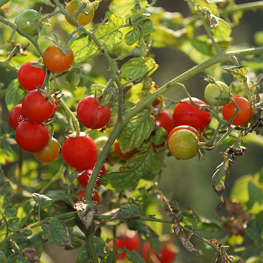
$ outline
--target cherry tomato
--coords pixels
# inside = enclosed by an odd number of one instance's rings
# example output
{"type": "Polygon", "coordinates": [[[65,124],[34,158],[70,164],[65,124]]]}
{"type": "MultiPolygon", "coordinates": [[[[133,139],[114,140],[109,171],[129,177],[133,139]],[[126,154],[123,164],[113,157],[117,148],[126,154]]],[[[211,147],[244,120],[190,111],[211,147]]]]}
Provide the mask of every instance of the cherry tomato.
{"type": "Polygon", "coordinates": [[[62,156],[64,160],[69,166],[85,170],[87,168],[95,162],[97,151],[96,145],[91,137],[85,135],[85,136],[72,137],[68,137],[64,142],[62,146],[62,156]]]}
{"type": "Polygon", "coordinates": [[[21,121],[25,118],[26,118],[22,110],[22,104],[19,104],[17,105],[10,111],[8,119],[10,125],[15,131],[17,127],[21,121]]]}
{"type": "Polygon", "coordinates": [[[48,163],[53,161],[58,157],[60,149],[60,146],[57,140],[53,138],[48,142],[48,143],[41,151],[33,153],[34,157],[39,161],[44,163],[48,163]]]}
{"type": "MultiPolygon", "coordinates": [[[[133,251],[133,250],[137,252],[139,251],[141,241],[139,236],[137,232],[132,230],[129,230],[124,233],[125,234],[117,235],[121,237],[117,239],[116,240],[116,250],[121,249],[127,248],[129,251],[133,251]]],[[[126,257],[126,252],[122,252],[121,254],[116,253],[117,259],[125,259],[126,257]]]]}
{"type": "Polygon", "coordinates": [[[44,69],[31,66],[33,64],[38,62],[31,61],[26,63],[19,69],[18,76],[18,80],[21,86],[28,91],[36,89],[36,87],[41,88],[46,76],[46,72],[44,69]]]}
{"type": "MultiPolygon", "coordinates": [[[[73,199],[73,202],[76,203],[79,201],[82,201],[83,202],[85,195],[86,190],[81,190],[77,192],[77,196],[78,195],[80,199],[76,198],[73,199]]],[[[94,189],[92,194],[91,201],[96,201],[98,204],[99,206],[100,202],[100,198],[98,193],[97,190],[94,189]]]]}
{"type": "Polygon", "coordinates": [[[71,49],[65,51],[65,55],[63,52],[57,45],[53,44],[46,49],[43,55],[43,62],[46,68],[50,71],[54,73],[61,73],[69,69],[73,63],[74,59],[74,57],[73,53],[71,49]]]}
{"type": "MultiPolygon", "coordinates": [[[[96,163],[96,160],[94,163],[84,170],[82,169],[76,169],[77,172],[82,171],[84,171],[84,173],[78,177],[77,178],[78,182],[84,187],[86,187],[87,186],[91,175],[93,171],[94,167],[96,163]]],[[[95,184],[94,188],[96,188],[100,186],[101,184],[100,179],[105,173],[106,175],[106,169],[104,163],[101,168],[95,184]]]]}
{"type": "Polygon", "coordinates": [[[155,121],[156,119],[155,126],[157,127],[161,127],[166,130],[168,134],[175,126],[174,122],[173,117],[169,111],[165,110],[164,111],[156,116],[155,121]]]}
{"type": "MultiPolygon", "coordinates": [[[[84,10],[79,13],[76,17],[77,21],[83,26],[84,26],[90,23],[92,20],[94,16],[94,8],[88,4],[90,3],[89,1],[81,0],[81,2],[86,2],[87,4],[87,5],[84,10]]],[[[65,11],[67,11],[70,15],[74,15],[75,12],[80,8],[80,4],[75,0],[73,0],[66,4],[65,11]]],[[[71,25],[76,26],[76,24],[70,19],[66,16],[65,17],[66,19],[71,25]]]]}
{"type": "Polygon", "coordinates": [[[135,149],[131,150],[133,151],[128,152],[125,154],[122,153],[120,149],[120,147],[118,141],[115,141],[114,146],[115,153],[122,159],[124,160],[128,160],[134,155],[137,153],[139,152],[135,149]]]}
{"type": "MultiPolygon", "coordinates": [[[[239,107],[239,109],[235,117],[231,123],[233,125],[235,125],[240,126],[245,124],[249,121],[252,116],[253,112],[253,109],[251,104],[246,98],[239,96],[233,96],[234,101],[235,100],[239,107]]],[[[222,109],[222,113],[226,121],[229,121],[232,117],[234,114],[236,110],[236,106],[235,105],[231,100],[228,104],[223,106],[222,109]]]]}
{"type": "Polygon", "coordinates": [[[48,143],[49,141],[49,131],[47,127],[45,125],[27,120],[23,120],[17,127],[16,129],[15,136],[17,143],[22,149],[28,152],[32,152],[32,153],[41,151],[48,143]]]}
{"type": "MultiPolygon", "coordinates": [[[[203,129],[207,126],[210,121],[211,117],[210,113],[209,113],[202,109],[202,110],[198,107],[194,105],[185,103],[178,103],[175,107],[173,113],[173,117],[175,125],[175,126],[184,125],[188,125],[193,127],[197,130],[203,131],[203,129]]],[[[207,105],[201,100],[196,98],[192,98],[193,101],[198,104],[202,104],[207,105]]],[[[181,101],[187,102],[191,101],[188,99],[190,98],[186,98],[181,101]]]]}
{"type": "Polygon", "coordinates": [[[229,101],[228,96],[229,98],[229,87],[224,82],[218,81],[217,82],[222,89],[222,91],[216,84],[212,83],[209,83],[206,87],[204,92],[204,96],[207,102],[212,105],[217,106],[221,106],[225,104],[229,101]]]}
{"type": "Polygon", "coordinates": [[[80,121],[85,127],[93,129],[98,129],[103,127],[108,123],[110,119],[111,113],[109,106],[107,106],[99,105],[96,101],[94,97],[95,96],[90,96],[83,98],[79,103],[77,109],[77,114],[80,121]]]}
{"type": "Polygon", "coordinates": [[[22,109],[24,114],[29,120],[37,122],[43,122],[49,119],[52,115],[54,110],[54,106],[47,100],[45,98],[43,94],[42,94],[37,90],[32,90],[25,95],[22,101],[22,109]]]}
{"type": "Polygon", "coordinates": [[[97,147],[97,157],[95,158],[99,158],[99,157],[108,139],[108,137],[104,136],[100,137],[99,137],[94,140],[95,143],[97,147]]]}
{"type": "Polygon", "coordinates": [[[38,34],[38,26],[40,30],[40,25],[38,22],[38,21],[41,17],[39,13],[35,10],[31,9],[27,9],[18,14],[18,15],[15,20],[15,24],[24,31],[30,35],[34,36],[34,35],[38,34]]]}
{"type": "Polygon", "coordinates": [[[198,150],[198,146],[197,131],[191,130],[195,128],[187,126],[182,127],[178,126],[169,133],[167,142],[168,148],[172,155],[178,159],[182,160],[186,160],[191,158],[195,156],[198,150]]]}

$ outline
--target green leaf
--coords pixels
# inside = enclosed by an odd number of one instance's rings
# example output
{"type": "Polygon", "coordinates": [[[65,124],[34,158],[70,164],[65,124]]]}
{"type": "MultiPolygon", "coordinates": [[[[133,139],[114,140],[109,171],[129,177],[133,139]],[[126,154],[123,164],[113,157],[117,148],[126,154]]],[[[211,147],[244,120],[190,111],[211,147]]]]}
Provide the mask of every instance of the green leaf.
{"type": "Polygon", "coordinates": [[[19,85],[18,79],[13,79],[15,80],[12,80],[8,87],[6,91],[5,100],[6,105],[9,111],[15,106],[21,102],[25,94],[25,90],[21,88],[20,87],[20,83],[19,85]]]}
{"type": "Polygon", "coordinates": [[[52,199],[42,194],[35,193],[31,195],[33,199],[37,202],[42,209],[43,209],[51,205],[52,203],[52,199]]]}
{"type": "Polygon", "coordinates": [[[71,185],[72,183],[73,185],[74,180],[82,174],[84,172],[75,172],[71,173],[69,176],[68,174],[68,179],[71,185]]]}
{"type": "Polygon", "coordinates": [[[5,254],[1,249],[0,252],[0,263],[6,263],[6,259],[7,261],[5,254]]]}
{"type": "Polygon", "coordinates": [[[153,26],[153,24],[152,20],[148,19],[144,19],[146,20],[143,20],[142,27],[143,35],[148,35],[156,31],[156,30],[153,26]]]}
{"type": "Polygon", "coordinates": [[[5,177],[2,169],[0,167],[0,184],[4,183],[5,181],[5,177]]]}
{"type": "Polygon", "coordinates": [[[131,59],[123,65],[122,66],[120,70],[122,74],[121,73],[121,77],[126,78],[130,78],[130,79],[142,77],[144,75],[148,72],[148,67],[146,63],[149,58],[144,58],[140,57],[138,58],[133,58],[131,59]]]}
{"type": "Polygon", "coordinates": [[[133,263],[145,263],[144,259],[135,251],[134,250],[130,251],[125,247],[124,246],[124,250],[126,253],[127,258],[133,263]]]}
{"type": "Polygon", "coordinates": [[[148,139],[155,127],[155,121],[154,117],[150,114],[148,110],[144,110],[132,118],[120,134],[118,138],[121,151],[123,154],[141,146],[144,140],[148,139]]]}
{"type": "Polygon", "coordinates": [[[248,70],[245,67],[241,66],[236,66],[238,67],[225,68],[223,69],[226,71],[231,75],[233,75],[231,76],[237,80],[237,81],[242,82],[246,81],[247,79],[246,75],[248,74],[248,70]]]}
{"type": "Polygon", "coordinates": [[[22,226],[22,223],[20,219],[21,218],[15,217],[11,218],[8,221],[8,230],[12,232],[18,231],[20,230],[22,226]]]}
{"type": "Polygon", "coordinates": [[[125,35],[125,40],[126,44],[130,46],[134,44],[138,41],[140,34],[140,32],[138,28],[136,27],[134,28],[125,35]]]}
{"type": "Polygon", "coordinates": [[[8,218],[8,217],[12,217],[16,216],[17,212],[16,208],[14,206],[10,205],[6,208],[5,207],[4,216],[8,218]]]}
{"type": "Polygon", "coordinates": [[[128,204],[122,207],[113,215],[112,219],[119,219],[132,218],[136,218],[140,217],[140,214],[141,210],[139,206],[135,204],[128,204]]]}
{"type": "Polygon", "coordinates": [[[144,16],[143,12],[140,11],[136,9],[132,9],[126,14],[125,21],[128,24],[139,23],[141,19],[142,20],[144,16]]]}
{"type": "MultiPolygon", "coordinates": [[[[256,186],[253,182],[249,181],[247,186],[248,188],[248,190],[249,198],[247,202],[247,206],[248,210],[250,210],[252,209],[254,205],[256,205],[258,209],[257,208],[257,213],[261,212],[263,209],[263,193],[261,189],[256,186]]],[[[255,214],[255,211],[254,212],[255,214]]]]}
{"type": "Polygon", "coordinates": [[[219,15],[217,5],[211,0],[195,0],[195,3],[199,5],[205,12],[207,7],[210,11],[212,13],[217,16],[219,15]]]}
{"type": "Polygon", "coordinates": [[[42,224],[43,232],[43,237],[48,239],[52,244],[57,245],[59,246],[68,242],[67,231],[66,227],[65,227],[59,219],[55,218],[47,219],[44,220],[48,223],[46,224],[42,224]]]}
{"type": "Polygon", "coordinates": [[[154,144],[158,146],[159,145],[160,145],[166,140],[163,138],[167,135],[167,131],[161,127],[156,127],[156,132],[154,136],[153,135],[153,140],[154,144]]]}
{"type": "Polygon", "coordinates": [[[89,256],[87,248],[87,245],[85,244],[83,244],[80,250],[80,252],[77,260],[76,263],[85,263],[89,262],[90,259],[89,256]]]}
{"type": "MultiPolygon", "coordinates": [[[[5,4],[9,2],[11,0],[0,0],[0,7],[1,7],[5,4]]],[[[0,262],[1,262],[1,261],[0,260],[0,262]]]]}
{"type": "Polygon", "coordinates": [[[106,246],[105,241],[101,238],[95,236],[93,239],[95,248],[96,250],[97,255],[101,258],[107,258],[110,253],[110,249],[106,246]]]}
{"type": "Polygon", "coordinates": [[[230,37],[232,30],[229,24],[224,20],[220,18],[217,18],[218,20],[219,25],[215,28],[211,28],[211,30],[215,39],[218,40],[225,41],[230,37]]]}

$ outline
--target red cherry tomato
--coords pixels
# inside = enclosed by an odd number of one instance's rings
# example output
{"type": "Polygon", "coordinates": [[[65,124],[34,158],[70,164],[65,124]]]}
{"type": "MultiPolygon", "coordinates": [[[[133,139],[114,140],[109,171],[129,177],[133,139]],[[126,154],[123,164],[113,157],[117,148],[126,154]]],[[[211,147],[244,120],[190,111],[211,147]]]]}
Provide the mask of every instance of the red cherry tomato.
{"type": "MultiPolygon", "coordinates": [[[[175,126],[184,125],[188,125],[193,127],[197,130],[203,131],[203,129],[207,126],[210,121],[211,117],[210,113],[206,112],[205,110],[201,110],[196,106],[191,104],[183,103],[178,103],[175,107],[173,113],[173,117],[175,125],[175,126]]],[[[206,103],[201,100],[196,98],[192,98],[193,101],[198,104],[202,104],[206,105],[206,103]]],[[[191,101],[188,99],[190,98],[186,98],[181,101],[187,102],[191,101]]]]}
{"type": "Polygon", "coordinates": [[[126,160],[128,160],[134,155],[137,153],[139,152],[135,149],[131,150],[133,151],[128,152],[125,154],[122,153],[120,149],[119,143],[116,141],[115,140],[114,147],[115,152],[121,159],[126,160]]]}
{"type": "Polygon", "coordinates": [[[98,104],[94,98],[94,96],[88,96],[81,100],[78,105],[77,110],[77,114],[80,121],[85,127],[93,129],[98,129],[103,127],[108,123],[110,119],[111,113],[109,106],[103,106],[98,104]]]}
{"type": "MultiPolygon", "coordinates": [[[[236,115],[231,124],[234,125],[240,126],[245,124],[249,121],[252,116],[253,112],[253,109],[251,104],[246,98],[239,96],[233,96],[234,101],[235,100],[239,107],[239,109],[236,115]]],[[[223,106],[222,109],[222,113],[225,119],[228,121],[231,119],[234,114],[236,110],[236,106],[235,105],[231,100],[228,104],[223,106]]]]}
{"type": "Polygon", "coordinates": [[[22,149],[28,152],[32,152],[32,153],[41,151],[48,143],[49,139],[49,131],[47,127],[45,125],[27,120],[23,120],[17,127],[16,129],[15,136],[17,143],[22,149]]]}
{"type": "Polygon", "coordinates": [[[17,105],[10,111],[8,119],[10,126],[15,130],[21,121],[25,118],[26,118],[22,110],[22,104],[19,104],[17,105]]]}
{"type": "MultiPolygon", "coordinates": [[[[84,171],[85,172],[78,177],[77,178],[78,182],[84,187],[86,187],[87,186],[91,175],[93,171],[94,167],[96,163],[96,161],[86,169],[84,170],[80,169],[76,169],[77,172],[82,171],[84,171]]],[[[100,179],[105,173],[106,175],[106,169],[104,163],[101,168],[95,184],[94,188],[96,188],[100,186],[101,184],[100,179]]]]}
{"type": "MultiPolygon", "coordinates": [[[[135,231],[129,230],[125,233],[120,235],[117,235],[121,237],[121,239],[116,239],[116,250],[121,249],[127,248],[129,251],[133,251],[133,250],[137,252],[139,251],[141,241],[139,236],[137,232],[135,231]]],[[[117,259],[125,259],[126,257],[126,252],[123,252],[120,254],[117,253],[117,259]]]]}
{"type": "MultiPolygon", "coordinates": [[[[77,192],[78,197],[79,195],[79,200],[78,198],[74,198],[73,201],[75,203],[79,202],[77,201],[81,201],[83,202],[85,195],[86,190],[81,190],[77,192]]],[[[99,206],[100,202],[100,198],[98,193],[97,190],[94,189],[92,194],[91,201],[96,201],[98,204],[99,206]]]]}
{"type": "MultiPolygon", "coordinates": [[[[87,5],[85,11],[86,12],[82,11],[76,16],[77,21],[83,26],[84,26],[90,23],[92,20],[94,16],[94,8],[88,4],[87,5]]],[[[66,11],[71,15],[75,15],[74,14],[80,7],[79,3],[75,0],[72,0],[66,5],[65,10],[66,11]]],[[[76,24],[70,19],[66,16],[65,17],[66,19],[71,25],[76,26],[76,24]]],[[[86,2],[89,3],[89,1],[86,2]]]]}
{"type": "Polygon", "coordinates": [[[39,161],[44,163],[48,163],[53,161],[58,157],[60,149],[60,146],[56,139],[52,138],[48,143],[41,151],[33,153],[34,157],[39,161]]]}
{"type": "Polygon", "coordinates": [[[70,166],[75,168],[79,168],[83,170],[84,170],[94,163],[96,158],[97,150],[96,145],[91,137],[87,136],[79,136],[77,137],[68,137],[64,142],[62,146],[62,156],[65,162],[70,166]]]}
{"type": "Polygon", "coordinates": [[[49,119],[52,115],[54,110],[54,106],[47,100],[45,98],[43,94],[42,94],[37,90],[32,90],[25,95],[22,101],[22,107],[24,115],[30,120],[32,121],[39,122],[43,122],[49,119]]]}
{"type": "Polygon", "coordinates": [[[28,91],[36,89],[36,87],[37,87],[41,88],[46,76],[46,72],[44,69],[38,68],[31,66],[33,64],[38,62],[31,61],[24,64],[20,69],[18,73],[18,80],[21,86],[28,91]]]}
{"type": "Polygon", "coordinates": [[[156,116],[155,121],[156,119],[155,126],[157,127],[161,127],[166,130],[168,134],[175,126],[172,114],[169,111],[165,110],[164,111],[156,116]]]}
{"type": "Polygon", "coordinates": [[[43,55],[43,62],[46,68],[50,71],[54,73],[61,73],[69,69],[73,63],[74,59],[74,56],[72,50],[70,49],[64,53],[63,52],[57,45],[53,44],[46,49],[43,55]]]}

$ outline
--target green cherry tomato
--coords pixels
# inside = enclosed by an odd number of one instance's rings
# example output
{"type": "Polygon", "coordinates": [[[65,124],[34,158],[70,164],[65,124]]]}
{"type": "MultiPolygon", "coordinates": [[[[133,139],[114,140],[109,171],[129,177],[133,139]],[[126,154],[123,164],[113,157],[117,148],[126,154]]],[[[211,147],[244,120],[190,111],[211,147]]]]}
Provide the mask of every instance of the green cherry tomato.
{"type": "Polygon", "coordinates": [[[24,31],[29,34],[33,36],[37,34],[40,28],[40,23],[39,25],[38,21],[41,17],[39,13],[35,10],[31,9],[27,9],[18,14],[18,15],[15,20],[15,24],[24,31]]]}
{"type": "Polygon", "coordinates": [[[190,129],[186,128],[182,128],[182,129],[173,130],[169,133],[167,142],[169,151],[170,151],[173,156],[180,160],[186,160],[191,158],[195,156],[198,150],[198,139],[196,134],[196,130],[195,132],[190,129]]]}
{"type": "Polygon", "coordinates": [[[217,106],[221,106],[227,103],[228,103],[229,91],[229,86],[224,83],[220,81],[217,81],[217,82],[220,86],[223,89],[221,90],[216,84],[212,83],[209,83],[206,87],[204,92],[204,96],[207,102],[212,105],[217,106]]]}
{"type": "MultiPolygon", "coordinates": [[[[86,2],[87,4],[83,11],[80,12],[76,17],[77,21],[83,26],[84,26],[90,23],[92,20],[94,16],[94,7],[89,5],[89,1],[81,0],[72,0],[66,5],[65,10],[67,12],[71,15],[75,15],[73,14],[80,8],[80,4],[86,2]]],[[[66,16],[65,17],[66,19],[71,25],[76,26],[76,24],[70,19],[66,16]]]]}

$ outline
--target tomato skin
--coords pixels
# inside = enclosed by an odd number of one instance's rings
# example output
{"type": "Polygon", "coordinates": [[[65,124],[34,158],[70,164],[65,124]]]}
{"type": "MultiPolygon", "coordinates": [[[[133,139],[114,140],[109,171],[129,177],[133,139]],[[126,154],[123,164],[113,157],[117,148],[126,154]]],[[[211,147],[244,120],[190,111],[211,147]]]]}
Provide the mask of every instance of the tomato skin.
{"type": "Polygon", "coordinates": [[[169,141],[170,136],[175,132],[179,130],[185,129],[190,131],[197,135],[198,135],[198,131],[193,127],[188,125],[182,125],[178,126],[173,129],[172,130],[168,135],[167,141],[168,139],[169,141]]]}
{"type": "Polygon", "coordinates": [[[132,151],[125,153],[127,154],[123,154],[120,149],[120,147],[118,141],[115,141],[114,146],[114,150],[117,155],[122,159],[124,160],[128,160],[134,155],[137,153],[139,152],[135,149],[131,150],[132,151]]]}
{"type": "MultiPolygon", "coordinates": [[[[92,21],[95,12],[93,7],[87,4],[86,8],[88,9],[88,13],[81,11],[76,17],[77,21],[83,26],[87,25],[88,24],[92,21]]],[[[80,6],[77,2],[76,0],[73,0],[66,4],[65,11],[67,11],[70,15],[74,15],[74,13],[78,10],[80,6]]],[[[65,17],[67,21],[67,22],[74,26],[76,26],[76,24],[70,19],[66,16],[65,17]]],[[[89,1],[82,1],[80,2],[85,2],[89,3],[89,1]]]]}
{"type": "Polygon", "coordinates": [[[163,110],[163,112],[156,115],[155,122],[156,120],[155,125],[157,127],[161,127],[166,130],[168,134],[175,126],[172,114],[168,111],[167,110],[163,110]]]}
{"type": "Polygon", "coordinates": [[[64,142],[62,146],[62,156],[64,160],[68,165],[72,167],[77,168],[84,170],[94,163],[96,158],[97,150],[96,145],[91,137],[87,136],[80,136],[76,137],[68,137],[64,142]]]}
{"type": "Polygon", "coordinates": [[[41,17],[39,13],[35,10],[31,9],[28,9],[24,10],[20,13],[18,15],[15,20],[15,24],[24,31],[30,35],[34,36],[34,35],[38,34],[37,22],[41,17]]]}
{"type": "Polygon", "coordinates": [[[47,120],[52,116],[54,109],[53,105],[47,100],[45,99],[44,95],[39,92],[39,91],[35,89],[36,90],[29,91],[24,97],[22,101],[22,109],[24,114],[29,120],[37,122],[43,122],[47,120]]]}
{"type": "Polygon", "coordinates": [[[50,71],[54,73],[61,73],[69,69],[73,63],[74,59],[74,57],[73,53],[71,49],[64,54],[60,48],[57,45],[53,44],[46,49],[43,55],[43,62],[46,68],[50,71]]]}
{"type": "MultiPolygon", "coordinates": [[[[197,106],[190,104],[182,103],[178,103],[175,107],[173,113],[173,117],[175,125],[175,126],[184,125],[188,125],[193,127],[197,130],[203,131],[203,129],[207,126],[210,121],[211,117],[210,113],[209,113],[204,110],[200,110],[197,106]]],[[[202,104],[206,105],[206,103],[201,100],[196,98],[192,98],[193,101],[198,104],[202,104]]],[[[186,98],[181,101],[187,102],[191,101],[188,99],[190,98],[186,98]]]]}
{"type": "MultiPolygon", "coordinates": [[[[233,125],[240,126],[245,124],[249,121],[252,116],[253,112],[253,108],[251,104],[246,98],[239,96],[233,96],[234,101],[235,100],[239,107],[239,109],[235,117],[231,123],[233,125]]],[[[235,105],[231,100],[228,104],[223,106],[222,109],[222,114],[226,121],[229,121],[232,117],[234,114],[236,110],[236,106],[235,105]]]]}
{"type": "Polygon", "coordinates": [[[17,127],[16,129],[15,136],[17,143],[19,147],[28,152],[32,152],[32,153],[41,151],[48,143],[49,139],[49,132],[48,127],[40,123],[33,122],[28,120],[23,120],[17,127]]]}
{"type": "Polygon", "coordinates": [[[224,82],[218,81],[217,82],[220,86],[222,88],[222,92],[220,89],[217,85],[213,83],[209,83],[206,87],[204,92],[204,96],[209,104],[216,106],[221,106],[228,102],[229,92],[229,87],[224,82]]]}
{"type": "Polygon", "coordinates": [[[168,148],[172,155],[178,159],[181,160],[185,160],[189,159],[193,157],[197,154],[198,148],[198,141],[196,132],[194,132],[189,129],[181,128],[183,129],[172,130],[168,136],[168,140],[167,142],[168,148]]]}
{"type": "Polygon", "coordinates": [[[34,157],[39,161],[44,163],[48,163],[53,161],[58,157],[60,150],[60,146],[56,139],[52,138],[48,143],[41,151],[33,153],[34,157]]]}
{"type": "Polygon", "coordinates": [[[25,116],[22,110],[22,104],[19,104],[17,105],[10,111],[8,119],[9,124],[15,131],[16,129],[19,124],[25,117],[25,116]]]}
{"type": "Polygon", "coordinates": [[[31,61],[21,65],[23,66],[19,69],[18,76],[18,80],[21,86],[28,91],[36,89],[36,86],[40,88],[41,88],[46,76],[46,72],[44,69],[38,68],[31,66],[33,64],[38,62],[32,61],[31,61]]]}
{"type": "Polygon", "coordinates": [[[109,106],[107,106],[99,105],[96,101],[94,97],[95,96],[90,96],[83,98],[79,103],[77,109],[77,114],[80,121],[85,127],[93,129],[98,129],[103,127],[108,123],[110,119],[111,113],[109,106]]]}
{"type": "MultiPolygon", "coordinates": [[[[94,167],[96,163],[96,160],[94,163],[84,170],[82,169],[76,169],[77,172],[84,171],[84,173],[78,177],[77,178],[78,182],[84,187],[87,187],[89,180],[93,171],[94,167]]],[[[106,175],[106,169],[104,163],[101,168],[95,184],[94,188],[96,188],[100,186],[101,184],[100,179],[105,173],[106,175]]]]}
{"type": "MultiPolygon", "coordinates": [[[[80,199],[76,198],[73,199],[73,202],[76,203],[79,201],[82,201],[83,203],[84,199],[86,190],[81,190],[77,192],[77,196],[78,195],[80,199]]],[[[92,194],[91,201],[95,201],[99,204],[97,205],[100,205],[100,198],[98,193],[97,190],[94,189],[92,194]]]]}

